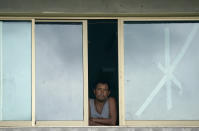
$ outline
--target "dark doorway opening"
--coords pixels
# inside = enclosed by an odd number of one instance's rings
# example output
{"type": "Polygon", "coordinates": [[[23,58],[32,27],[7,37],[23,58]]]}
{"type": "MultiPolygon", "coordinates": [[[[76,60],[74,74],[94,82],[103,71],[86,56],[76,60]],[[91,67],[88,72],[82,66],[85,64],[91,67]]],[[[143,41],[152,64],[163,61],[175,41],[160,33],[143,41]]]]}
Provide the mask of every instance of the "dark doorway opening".
{"type": "MultiPolygon", "coordinates": [[[[118,47],[117,24],[117,20],[112,20],[106,19],[108,20],[88,20],[88,70],[89,90],[89,98],[94,98],[93,89],[97,81],[108,81],[110,88],[111,92],[110,96],[114,97],[116,101],[117,105],[117,116],[119,119],[118,93],[118,47]]],[[[118,118],[117,121],[117,125],[119,124],[119,120],[118,118]]]]}

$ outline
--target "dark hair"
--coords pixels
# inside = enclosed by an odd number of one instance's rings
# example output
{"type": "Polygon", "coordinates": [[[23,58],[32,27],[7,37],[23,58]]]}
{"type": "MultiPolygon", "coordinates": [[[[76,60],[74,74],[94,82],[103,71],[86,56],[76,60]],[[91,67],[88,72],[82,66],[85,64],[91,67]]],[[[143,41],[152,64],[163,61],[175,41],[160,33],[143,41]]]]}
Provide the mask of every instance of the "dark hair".
{"type": "Polygon", "coordinates": [[[107,84],[108,85],[108,89],[110,92],[110,87],[109,82],[104,80],[99,80],[101,81],[97,81],[95,84],[95,85],[93,89],[95,90],[96,88],[99,83],[103,84],[107,84]]]}

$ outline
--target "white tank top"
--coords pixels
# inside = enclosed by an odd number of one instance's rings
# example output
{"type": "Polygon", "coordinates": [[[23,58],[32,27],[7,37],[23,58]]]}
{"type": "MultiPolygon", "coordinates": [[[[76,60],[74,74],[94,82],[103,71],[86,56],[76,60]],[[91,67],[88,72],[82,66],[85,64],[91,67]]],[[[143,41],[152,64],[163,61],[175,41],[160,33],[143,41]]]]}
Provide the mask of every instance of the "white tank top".
{"type": "Polygon", "coordinates": [[[94,99],[90,99],[90,109],[91,117],[94,118],[109,118],[109,104],[107,99],[103,107],[101,114],[99,114],[96,110],[94,102],[94,99]]]}

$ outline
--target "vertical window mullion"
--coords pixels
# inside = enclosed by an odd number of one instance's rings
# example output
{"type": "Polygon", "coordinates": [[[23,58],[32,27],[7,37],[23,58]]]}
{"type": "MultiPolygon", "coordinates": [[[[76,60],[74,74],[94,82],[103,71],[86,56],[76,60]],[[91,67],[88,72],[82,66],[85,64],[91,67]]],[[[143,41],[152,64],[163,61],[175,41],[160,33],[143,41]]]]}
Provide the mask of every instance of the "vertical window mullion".
{"type": "Polygon", "coordinates": [[[124,34],[123,25],[123,21],[124,20],[120,19],[118,21],[118,64],[119,68],[118,66],[119,72],[117,73],[119,73],[118,77],[119,83],[119,124],[122,126],[126,125],[125,124],[125,112],[124,95],[124,34]]]}
{"type": "Polygon", "coordinates": [[[32,126],[35,126],[35,83],[36,85],[35,80],[35,19],[32,19],[32,54],[31,52],[32,60],[32,126]]]}
{"type": "Polygon", "coordinates": [[[4,50],[2,48],[3,42],[2,37],[3,39],[3,32],[2,34],[3,30],[3,23],[4,22],[0,21],[0,120],[3,120],[3,66],[2,68],[3,62],[2,64],[3,59],[2,61],[3,55],[2,57],[3,53],[2,51],[4,50]]]}
{"type": "Polygon", "coordinates": [[[87,25],[87,20],[84,20],[83,23],[83,70],[84,76],[83,80],[84,86],[84,96],[83,94],[84,102],[84,125],[87,126],[88,126],[88,120],[89,122],[88,113],[89,108],[88,101],[88,35],[87,28],[88,30],[87,25]]]}

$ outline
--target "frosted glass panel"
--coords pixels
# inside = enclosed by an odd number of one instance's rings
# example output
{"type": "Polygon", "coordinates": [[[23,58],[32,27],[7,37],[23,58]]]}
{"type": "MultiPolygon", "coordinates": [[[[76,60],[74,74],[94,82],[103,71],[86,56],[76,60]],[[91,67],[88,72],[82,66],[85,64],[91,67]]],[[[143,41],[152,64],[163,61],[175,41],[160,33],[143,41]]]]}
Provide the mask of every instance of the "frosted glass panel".
{"type": "Polygon", "coordinates": [[[36,26],[36,120],[83,120],[83,65],[82,54],[83,56],[82,47],[82,24],[73,24],[61,23],[63,24],[54,23],[50,24],[46,23],[41,24],[37,23],[36,26]]]}
{"type": "Polygon", "coordinates": [[[125,119],[128,120],[199,120],[199,106],[198,102],[199,96],[198,94],[199,90],[199,51],[199,24],[197,23],[129,23],[124,23],[124,61],[125,93],[125,119]]]}
{"type": "Polygon", "coordinates": [[[31,120],[31,22],[0,22],[0,55],[1,53],[0,60],[0,75],[0,83],[1,81],[0,90],[0,120],[31,120]]]}

